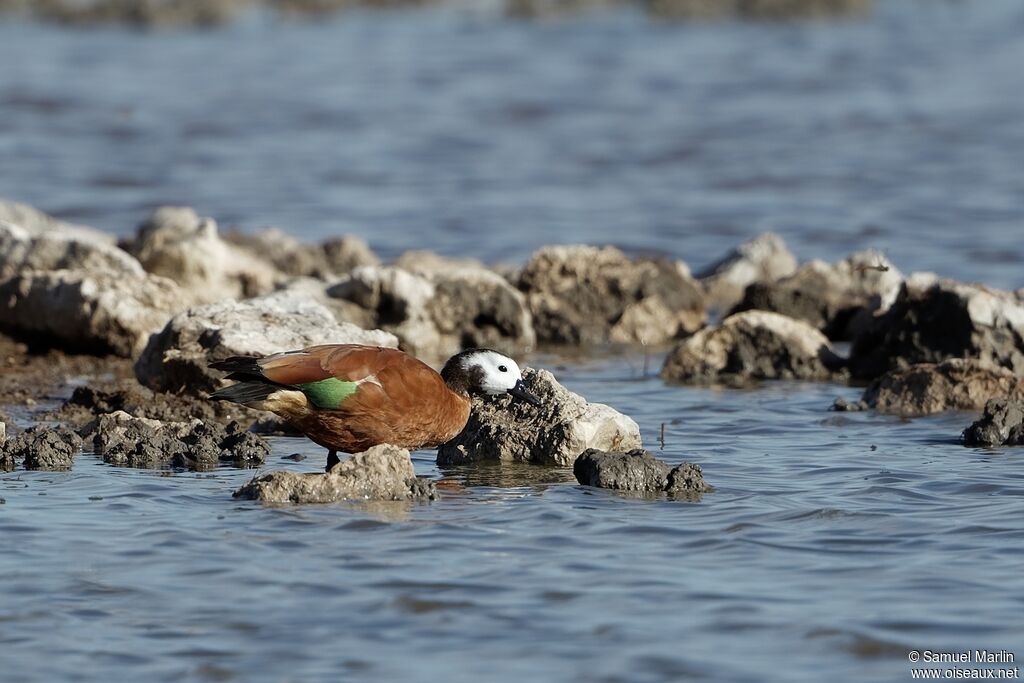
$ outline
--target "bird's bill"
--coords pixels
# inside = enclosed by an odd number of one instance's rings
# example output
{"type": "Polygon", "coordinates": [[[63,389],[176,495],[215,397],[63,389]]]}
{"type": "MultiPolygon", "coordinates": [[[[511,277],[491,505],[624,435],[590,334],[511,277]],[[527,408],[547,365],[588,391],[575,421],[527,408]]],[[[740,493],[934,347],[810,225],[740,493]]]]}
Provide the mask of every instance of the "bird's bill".
{"type": "Polygon", "coordinates": [[[515,398],[523,400],[533,405],[538,406],[542,404],[541,400],[534,394],[527,389],[522,379],[518,380],[513,388],[509,389],[507,393],[511,395],[515,398]]]}

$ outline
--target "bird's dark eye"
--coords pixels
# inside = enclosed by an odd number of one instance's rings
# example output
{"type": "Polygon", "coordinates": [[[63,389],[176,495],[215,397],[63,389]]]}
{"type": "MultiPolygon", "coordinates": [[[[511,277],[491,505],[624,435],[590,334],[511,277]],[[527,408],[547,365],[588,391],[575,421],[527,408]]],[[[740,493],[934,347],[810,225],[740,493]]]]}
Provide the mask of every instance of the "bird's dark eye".
{"type": "Polygon", "coordinates": [[[499,365],[497,369],[501,372],[507,372],[508,370],[507,366],[503,365],[499,365]]]}

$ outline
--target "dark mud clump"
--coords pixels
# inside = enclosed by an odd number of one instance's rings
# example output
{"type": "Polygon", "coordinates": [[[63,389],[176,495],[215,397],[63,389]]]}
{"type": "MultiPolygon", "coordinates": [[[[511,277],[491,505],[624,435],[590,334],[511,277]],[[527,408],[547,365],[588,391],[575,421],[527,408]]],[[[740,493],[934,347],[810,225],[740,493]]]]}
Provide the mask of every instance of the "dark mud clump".
{"type": "Polygon", "coordinates": [[[348,501],[386,501],[431,500],[437,498],[436,485],[432,480],[416,477],[409,451],[385,444],[354,455],[336,464],[327,473],[299,473],[287,471],[274,471],[253,479],[233,494],[238,498],[251,499],[269,503],[286,503],[303,504],[348,501]]]}
{"type": "Polygon", "coordinates": [[[684,463],[673,468],[656,458],[649,452],[643,449],[636,449],[625,452],[609,452],[590,449],[579,456],[572,467],[578,482],[584,485],[611,489],[646,493],[695,494],[710,492],[714,489],[705,482],[699,464],[684,463]]]}
{"type": "Polygon", "coordinates": [[[152,469],[170,467],[194,470],[209,470],[223,463],[244,468],[263,464],[270,452],[269,446],[259,437],[243,430],[238,423],[230,423],[225,427],[196,420],[189,422],[162,422],[134,417],[122,411],[101,416],[82,431],[91,437],[94,449],[110,465],[152,469]]]}
{"type": "Polygon", "coordinates": [[[82,451],[82,441],[76,433],[67,427],[52,427],[37,425],[0,445],[0,469],[9,470],[14,469],[18,460],[22,461],[26,469],[59,471],[71,469],[74,457],[82,451]]]}
{"type": "Polygon", "coordinates": [[[76,388],[69,399],[58,409],[48,414],[46,418],[80,426],[86,424],[100,415],[122,411],[135,417],[166,422],[186,422],[195,419],[208,423],[227,424],[233,422],[249,423],[257,421],[266,414],[226,402],[214,402],[188,395],[153,391],[132,380],[126,380],[100,388],[85,386],[76,388]]]}
{"type": "Polygon", "coordinates": [[[964,446],[979,447],[1010,446],[1024,445],[1024,402],[1005,399],[992,399],[985,405],[984,414],[980,419],[963,431],[961,439],[964,446]]]}

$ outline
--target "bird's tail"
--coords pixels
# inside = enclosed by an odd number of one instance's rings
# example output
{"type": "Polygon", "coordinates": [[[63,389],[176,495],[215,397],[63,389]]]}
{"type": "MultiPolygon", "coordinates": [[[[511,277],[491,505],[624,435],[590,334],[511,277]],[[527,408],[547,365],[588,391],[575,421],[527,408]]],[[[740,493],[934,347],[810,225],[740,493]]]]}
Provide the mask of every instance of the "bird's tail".
{"type": "Polygon", "coordinates": [[[281,390],[282,386],[263,382],[249,382],[243,381],[217,390],[210,394],[209,398],[213,400],[225,400],[245,405],[252,403],[264,401],[270,395],[277,391],[281,390]]]}
{"type": "Polygon", "coordinates": [[[262,379],[262,371],[258,363],[259,358],[252,356],[233,356],[222,360],[210,362],[208,367],[228,373],[226,379],[250,380],[249,381],[262,379]]]}

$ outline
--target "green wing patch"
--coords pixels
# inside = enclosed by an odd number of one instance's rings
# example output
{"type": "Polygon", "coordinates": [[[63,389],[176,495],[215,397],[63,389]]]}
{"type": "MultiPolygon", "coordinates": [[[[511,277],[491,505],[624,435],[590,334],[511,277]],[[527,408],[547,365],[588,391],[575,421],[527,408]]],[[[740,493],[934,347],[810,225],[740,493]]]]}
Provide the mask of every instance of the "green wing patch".
{"type": "Polygon", "coordinates": [[[334,378],[328,378],[323,380],[296,385],[316,407],[323,409],[336,409],[348,397],[356,392],[358,388],[358,383],[334,378]]]}

